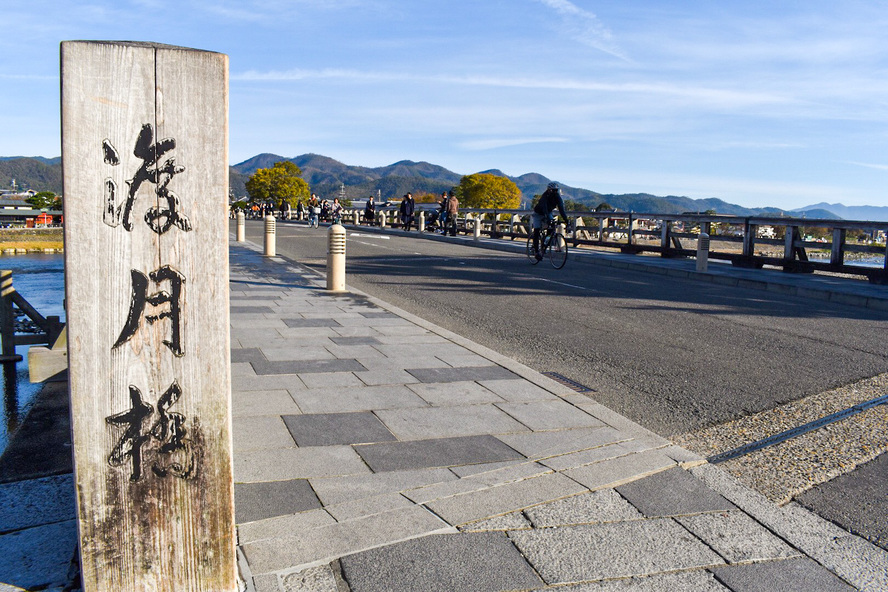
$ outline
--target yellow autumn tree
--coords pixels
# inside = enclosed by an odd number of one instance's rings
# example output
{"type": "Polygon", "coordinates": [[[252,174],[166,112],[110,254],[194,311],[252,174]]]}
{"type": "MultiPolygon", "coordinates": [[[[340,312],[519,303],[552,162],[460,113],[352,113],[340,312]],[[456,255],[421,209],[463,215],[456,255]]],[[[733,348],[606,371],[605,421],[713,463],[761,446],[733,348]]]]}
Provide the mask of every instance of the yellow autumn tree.
{"type": "Polygon", "coordinates": [[[485,173],[478,173],[462,177],[456,191],[461,207],[470,208],[515,209],[520,208],[521,192],[517,185],[508,178],[485,173]]]}
{"type": "Polygon", "coordinates": [[[256,202],[273,202],[277,207],[285,200],[295,207],[300,200],[307,200],[310,196],[309,186],[305,180],[301,178],[302,172],[297,165],[289,161],[278,161],[271,168],[259,169],[252,175],[246,183],[246,189],[251,201],[256,202]]]}

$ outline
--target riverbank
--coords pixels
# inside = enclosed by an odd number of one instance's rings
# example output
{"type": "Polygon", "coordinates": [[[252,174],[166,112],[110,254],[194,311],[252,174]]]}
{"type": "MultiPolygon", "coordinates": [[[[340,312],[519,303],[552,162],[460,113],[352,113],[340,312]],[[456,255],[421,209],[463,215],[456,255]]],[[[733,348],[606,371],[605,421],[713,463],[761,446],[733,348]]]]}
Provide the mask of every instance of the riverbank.
{"type": "Polygon", "coordinates": [[[6,228],[0,230],[0,251],[5,254],[22,253],[62,252],[64,247],[63,234],[63,228],[6,228]]]}

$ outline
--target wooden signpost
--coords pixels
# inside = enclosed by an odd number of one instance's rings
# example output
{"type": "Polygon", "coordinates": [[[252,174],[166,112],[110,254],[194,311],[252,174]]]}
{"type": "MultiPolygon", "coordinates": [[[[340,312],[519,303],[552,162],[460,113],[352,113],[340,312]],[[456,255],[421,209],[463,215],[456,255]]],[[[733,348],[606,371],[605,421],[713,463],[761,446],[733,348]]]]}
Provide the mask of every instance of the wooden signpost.
{"type": "Polygon", "coordinates": [[[227,219],[228,173],[228,59],[222,54],[147,43],[70,41],[61,43],[62,124],[69,377],[83,582],[85,591],[236,591],[237,587],[233,509],[230,396],[227,219]]]}

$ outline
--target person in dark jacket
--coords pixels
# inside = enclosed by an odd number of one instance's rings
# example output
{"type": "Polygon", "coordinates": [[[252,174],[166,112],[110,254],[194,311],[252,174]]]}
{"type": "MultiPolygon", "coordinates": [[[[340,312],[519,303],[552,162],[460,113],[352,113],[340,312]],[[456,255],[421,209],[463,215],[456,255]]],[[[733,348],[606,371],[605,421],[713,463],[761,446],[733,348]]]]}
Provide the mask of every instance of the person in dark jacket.
{"type": "Polygon", "coordinates": [[[554,212],[556,208],[566,223],[567,217],[563,200],[560,188],[557,183],[552,182],[548,184],[546,191],[543,193],[533,211],[531,218],[533,233],[533,247],[537,260],[542,260],[542,255],[539,249],[539,240],[542,229],[550,224],[554,223],[554,212]]]}
{"type": "Polygon", "coordinates": [[[365,223],[372,225],[375,223],[375,206],[372,194],[368,199],[364,211],[363,215],[365,223]]]}
{"type": "Polygon", "coordinates": [[[411,193],[407,193],[402,200],[399,210],[403,226],[405,231],[409,231],[413,223],[415,208],[415,202],[411,193]]]}

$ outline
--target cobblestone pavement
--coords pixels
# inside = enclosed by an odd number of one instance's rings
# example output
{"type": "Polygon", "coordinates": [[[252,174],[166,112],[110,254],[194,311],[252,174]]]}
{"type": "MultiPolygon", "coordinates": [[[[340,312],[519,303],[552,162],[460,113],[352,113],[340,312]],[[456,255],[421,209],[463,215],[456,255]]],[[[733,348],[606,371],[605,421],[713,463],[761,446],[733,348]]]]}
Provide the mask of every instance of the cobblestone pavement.
{"type": "Polygon", "coordinates": [[[231,249],[231,301],[235,496],[241,573],[247,590],[267,592],[567,590],[573,592],[621,590],[888,590],[888,553],[792,503],[780,507],[696,455],[640,427],[592,400],[511,360],[362,293],[328,293],[315,274],[281,258],[263,258],[251,243],[236,243],[231,249]]]}

